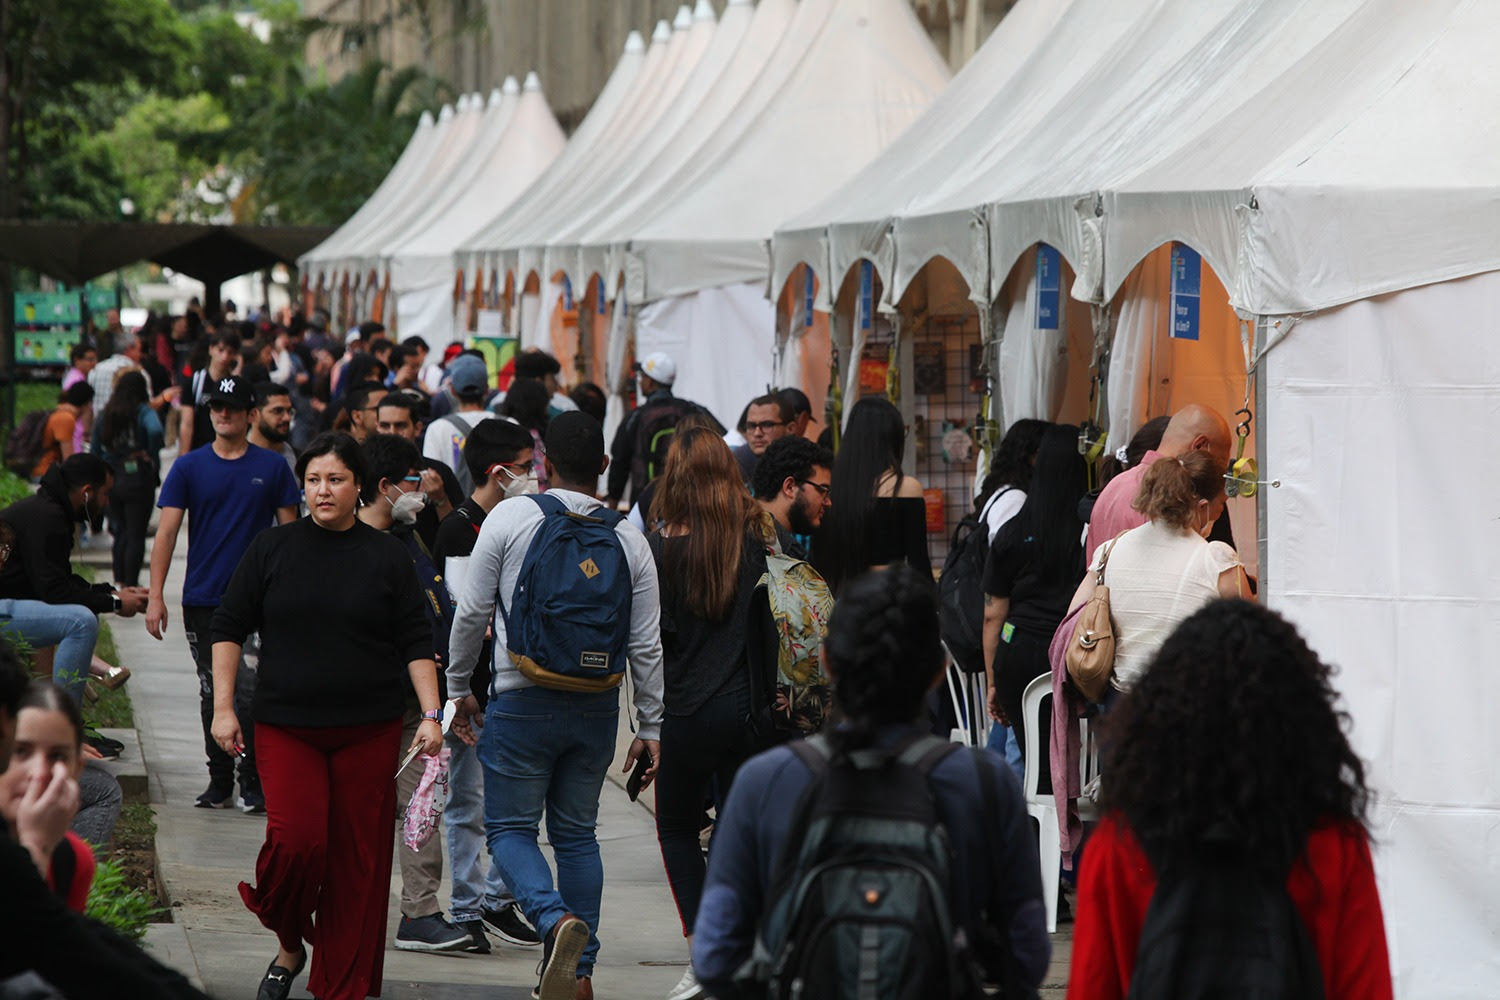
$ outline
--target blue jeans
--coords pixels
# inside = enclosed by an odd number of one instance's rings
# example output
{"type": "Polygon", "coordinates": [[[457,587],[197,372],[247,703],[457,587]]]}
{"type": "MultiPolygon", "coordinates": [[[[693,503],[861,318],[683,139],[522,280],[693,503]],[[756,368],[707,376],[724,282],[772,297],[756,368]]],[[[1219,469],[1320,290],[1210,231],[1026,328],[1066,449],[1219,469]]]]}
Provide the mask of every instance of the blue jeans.
{"type": "Polygon", "coordinates": [[[30,600],[0,600],[0,629],[17,633],[33,648],[57,647],[53,663],[53,679],[81,705],[99,628],[98,616],[86,606],[71,604],[52,604],[30,600]]]}
{"type": "Polygon", "coordinates": [[[449,796],[444,816],[452,875],[451,909],[453,921],[460,923],[481,919],[481,910],[507,908],[514,900],[497,865],[487,857],[484,827],[484,776],[477,751],[450,734],[445,743],[451,754],[449,765],[449,796]],[[484,863],[490,861],[486,873],[484,863]]]}
{"type": "Polygon", "coordinates": [[[1017,777],[1018,782],[1024,781],[1024,763],[1020,747],[1012,727],[995,722],[991,726],[986,744],[987,748],[1001,754],[1017,777]]]}
{"type": "Polygon", "coordinates": [[[576,974],[591,976],[599,948],[598,935],[603,877],[596,827],[601,787],[614,755],[619,708],[619,689],[593,694],[580,694],[530,687],[503,693],[489,702],[478,753],[484,772],[485,828],[491,854],[530,923],[544,939],[563,915],[570,913],[586,922],[591,934],[576,974]],[[544,807],[557,870],[555,889],[551,870],[536,841],[544,807]]]}

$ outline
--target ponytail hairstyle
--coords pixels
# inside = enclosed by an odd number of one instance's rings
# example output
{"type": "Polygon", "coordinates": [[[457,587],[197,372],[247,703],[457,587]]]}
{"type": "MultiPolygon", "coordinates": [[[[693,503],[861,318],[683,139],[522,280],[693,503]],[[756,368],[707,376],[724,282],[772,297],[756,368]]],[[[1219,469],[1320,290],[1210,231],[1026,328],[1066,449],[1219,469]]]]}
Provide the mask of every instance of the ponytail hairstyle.
{"type": "Polygon", "coordinates": [[[1192,515],[1199,501],[1214,501],[1225,494],[1224,469],[1205,451],[1190,451],[1177,458],[1163,457],[1154,462],[1145,472],[1132,507],[1153,522],[1160,521],[1183,530],[1192,529],[1192,515]]]}
{"type": "Polygon", "coordinates": [[[837,601],[823,647],[832,672],[834,699],[846,722],[842,725],[825,730],[840,756],[871,744],[880,725],[915,720],[922,708],[926,694],[945,661],[940,637],[936,591],[930,578],[904,563],[866,574],[848,583],[837,601]]]}

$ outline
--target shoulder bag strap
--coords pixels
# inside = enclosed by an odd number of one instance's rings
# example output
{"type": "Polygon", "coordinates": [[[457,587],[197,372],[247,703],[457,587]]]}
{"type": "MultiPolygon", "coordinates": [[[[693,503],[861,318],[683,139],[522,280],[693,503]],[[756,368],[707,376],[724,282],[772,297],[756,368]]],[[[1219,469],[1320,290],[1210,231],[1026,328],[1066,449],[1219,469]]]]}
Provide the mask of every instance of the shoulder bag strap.
{"type": "Polygon", "coordinates": [[[1134,529],[1127,529],[1119,533],[1108,543],[1103,552],[1100,559],[1100,565],[1096,577],[1096,584],[1100,586],[1104,586],[1104,575],[1107,564],[1115,546],[1121,537],[1129,531],[1134,529]]]}

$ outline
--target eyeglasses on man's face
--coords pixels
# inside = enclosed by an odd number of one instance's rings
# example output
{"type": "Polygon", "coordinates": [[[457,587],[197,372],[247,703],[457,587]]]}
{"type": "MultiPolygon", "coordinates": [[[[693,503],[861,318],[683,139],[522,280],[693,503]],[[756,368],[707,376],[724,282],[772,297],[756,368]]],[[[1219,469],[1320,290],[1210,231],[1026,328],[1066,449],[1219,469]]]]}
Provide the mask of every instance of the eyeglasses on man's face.
{"type": "Polygon", "coordinates": [[[798,480],[799,484],[813,487],[819,493],[820,497],[826,499],[830,496],[831,490],[831,484],[824,484],[809,480],[798,480]]]}
{"type": "Polygon", "coordinates": [[[786,426],[786,423],[781,421],[759,421],[757,422],[747,422],[745,426],[748,433],[767,433],[776,428],[786,426]]]}

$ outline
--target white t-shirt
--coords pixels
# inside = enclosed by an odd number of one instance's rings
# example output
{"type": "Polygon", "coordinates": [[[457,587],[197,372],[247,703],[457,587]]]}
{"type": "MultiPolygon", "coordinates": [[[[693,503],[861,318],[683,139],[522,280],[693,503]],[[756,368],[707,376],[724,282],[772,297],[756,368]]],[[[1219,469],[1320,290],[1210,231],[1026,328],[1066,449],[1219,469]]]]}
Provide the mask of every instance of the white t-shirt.
{"type": "Polygon", "coordinates": [[[455,411],[433,421],[427,428],[424,435],[422,453],[425,458],[442,462],[455,469],[462,467],[462,446],[468,435],[453,425],[452,420],[462,421],[470,430],[482,420],[491,419],[496,415],[485,410],[475,411],[455,411]]]}
{"type": "Polygon", "coordinates": [[[1018,488],[1001,487],[989,501],[983,512],[983,518],[988,530],[988,540],[992,544],[999,529],[1020,511],[1026,500],[1026,492],[1018,488]]]}
{"type": "MultiPolygon", "coordinates": [[[[1115,665],[1111,684],[1126,691],[1151,662],[1162,644],[1181,622],[1218,596],[1218,579],[1224,571],[1241,564],[1233,548],[1222,542],[1208,542],[1196,533],[1152,521],[1121,535],[1110,553],[1103,581],[1110,591],[1111,616],[1115,626],[1115,665]]],[[[1089,572],[1097,572],[1101,556],[1112,544],[1105,541],[1093,555],[1089,572]]]]}

